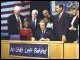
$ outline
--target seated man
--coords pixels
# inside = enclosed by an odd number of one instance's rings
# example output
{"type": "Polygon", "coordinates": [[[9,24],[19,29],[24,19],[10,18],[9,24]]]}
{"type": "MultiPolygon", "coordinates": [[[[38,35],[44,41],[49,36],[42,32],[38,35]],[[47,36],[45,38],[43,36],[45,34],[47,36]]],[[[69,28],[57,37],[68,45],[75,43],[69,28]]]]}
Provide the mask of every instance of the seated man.
{"type": "Polygon", "coordinates": [[[50,29],[46,28],[46,22],[43,20],[41,20],[39,24],[40,25],[40,29],[37,30],[35,35],[35,39],[38,40],[47,40],[45,39],[50,40],[54,40],[54,37],[52,29],[50,29]]]}

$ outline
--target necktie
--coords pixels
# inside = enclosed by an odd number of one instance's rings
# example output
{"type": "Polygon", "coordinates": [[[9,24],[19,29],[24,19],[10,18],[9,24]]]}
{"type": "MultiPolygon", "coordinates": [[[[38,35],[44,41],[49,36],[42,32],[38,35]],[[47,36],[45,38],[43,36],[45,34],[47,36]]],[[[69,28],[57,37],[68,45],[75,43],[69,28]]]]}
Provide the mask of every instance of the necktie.
{"type": "Polygon", "coordinates": [[[36,22],[34,17],[33,21],[33,25],[36,26],[36,22]]]}
{"type": "Polygon", "coordinates": [[[62,15],[58,14],[58,20],[60,20],[61,16],[62,15]]]}
{"type": "Polygon", "coordinates": [[[34,19],[34,25],[36,28],[36,21],[34,19]]]}
{"type": "Polygon", "coordinates": [[[44,30],[42,30],[41,37],[42,38],[44,38],[44,30]]]}
{"type": "Polygon", "coordinates": [[[17,20],[18,26],[18,30],[20,30],[20,22],[19,15],[17,15],[17,20]]]}

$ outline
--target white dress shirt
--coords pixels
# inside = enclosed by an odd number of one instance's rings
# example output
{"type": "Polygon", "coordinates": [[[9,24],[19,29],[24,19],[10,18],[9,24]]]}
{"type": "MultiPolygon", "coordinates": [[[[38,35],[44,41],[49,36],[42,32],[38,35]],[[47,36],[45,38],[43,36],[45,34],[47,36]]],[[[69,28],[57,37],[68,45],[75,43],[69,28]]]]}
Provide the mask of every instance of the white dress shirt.
{"type": "Polygon", "coordinates": [[[35,27],[36,25],[37,18],[36,20],[36,18],[32,18],[32,21],[35,22],[35,27]]]}
{"type": "Polygon", "coordinates": [[[18,22],[19,19],[20,23],[20,29],[22,29],[22,23],[20,17],[20,16],[15,15],[18,22]]]}
{"type": "Polygon", "coordinates": [[[75,19],[76,21],[77,16],[74,16],[71,22],[72,27],[73,26],[75,19]]]}

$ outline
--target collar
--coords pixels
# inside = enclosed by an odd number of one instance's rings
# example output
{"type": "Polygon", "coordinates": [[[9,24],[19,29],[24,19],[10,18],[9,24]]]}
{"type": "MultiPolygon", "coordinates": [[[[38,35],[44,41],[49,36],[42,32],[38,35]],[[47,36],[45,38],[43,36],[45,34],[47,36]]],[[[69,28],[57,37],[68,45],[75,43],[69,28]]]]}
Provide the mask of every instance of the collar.
{"type": "Polygon", "coordinates": [[[58,15],[62,15],[64,11],[63,11],[58,15]]]}
{"type": "Polygon", "coordinates": [[[45,34],[46,29],[45,27],[44,32],[42,29],[41,32],[42,30],[45,34]]]}
{"type": "Polygon", "coordinates": [[[32,17],[32,20],[35,20],[33,19],[37,20],[37,18],[32,17]]]}

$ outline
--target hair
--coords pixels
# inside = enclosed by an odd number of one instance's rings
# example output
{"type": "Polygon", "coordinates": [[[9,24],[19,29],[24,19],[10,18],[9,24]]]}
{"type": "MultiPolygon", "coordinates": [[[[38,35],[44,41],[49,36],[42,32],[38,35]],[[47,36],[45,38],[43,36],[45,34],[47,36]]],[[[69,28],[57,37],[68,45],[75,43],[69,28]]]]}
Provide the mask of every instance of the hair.
{"type": "Polygon", "coordinates": [[[44,10],[41,12],[45,12],[45,11],[49,13],[48,10],[44,10]]]}
{"type": "Polygon", "coordinates": [[[69,8],[75,10],[79,10],[79,9],[77,5],[73,5],[69,8]]]}
{"type": "Polygon", "coordinates": [[[77,10],[79,10],[79,7],[77,7],[77,10]]]}
{"type": "Polygon", "coordinates": [[[39,24],[41,23],[45,23],[45,27],[47,24],[44,19],[42,19],[39,24]]]}
{"type": "Polygon", "coordinates": [[[26,22],[27,22],[27,26],[29,27],[29,23],[26,19],[23,24],[26,22]]]}
{"type": "Polygon", "coordinates": [[[32,10],[32,13],[34,13],[38,14],[38,10],[32,10]]]}
{"type": "Polygon", "coordinates": [[[15,7],[14,5],[14,11],[17,10],[21,10],[21,7],[16,5],[15,7]]]}
{"type": "Polygon", "coordinates": [[[63,4],[58,4],[59,8],[62,8],[62,10],[64,6],[63,5],[63,4]]]}

